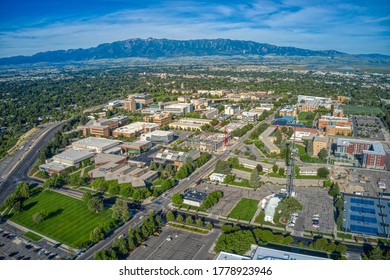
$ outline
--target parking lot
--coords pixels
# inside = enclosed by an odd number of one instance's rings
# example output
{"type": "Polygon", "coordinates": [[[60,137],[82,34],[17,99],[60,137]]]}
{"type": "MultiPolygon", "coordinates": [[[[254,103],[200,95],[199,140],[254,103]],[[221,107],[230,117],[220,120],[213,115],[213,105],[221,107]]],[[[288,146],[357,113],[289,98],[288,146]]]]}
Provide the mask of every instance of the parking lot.
{"type": "Polygon", "coordinates": [[[2,223],[0,226],[0,259],[4,260],[41,260],[62,259],[66,259],[71,257],[70,253],[63,250],[57,245],[61,244],[49,244],[46,240],[42,240],[38,242],[34,242],[23,236],[23,232],[20,230],[6,223],[2,223]]]}
{"type": "Polygon", "coordinates": [[[320,232],[325,233],[332,234],[334,229],[334,217],[333,202],[331,197],[329,197],[326,189],[318,188],[310,187],[312,188],[296,188],[297,198],[302,204],[304,208],[300,211],[297,220],[293,229],[297,231],[303,231],[307,230],[315,232],[320,232]],[[313,219],[314,215],[318,216],[319,223],[319,227],[313,227],[313,219]]]}
{"type": "Polygon", "coordinates": [[[219,234],[219,230],[213,230],[209,235],[203,235],[190,232],[174,228],[166,225],[159,236],[152,236],[139,247],[131,253],[128,259],[133,260],[190,260],[194,259],[201,260],[209,260],[214,259],[215,254],[208,252],[219,234]]]}
{"type": "Polygon", "coordinates": [[[384,126],[380,119],[376,117],[360,116],[352,116],[351,120],[353,129],[353,133],[354,137],[361,138],[367,138],[379,140],[384,140],[384,136],[381,131],[381,129],[385,127],[384,126]]]}

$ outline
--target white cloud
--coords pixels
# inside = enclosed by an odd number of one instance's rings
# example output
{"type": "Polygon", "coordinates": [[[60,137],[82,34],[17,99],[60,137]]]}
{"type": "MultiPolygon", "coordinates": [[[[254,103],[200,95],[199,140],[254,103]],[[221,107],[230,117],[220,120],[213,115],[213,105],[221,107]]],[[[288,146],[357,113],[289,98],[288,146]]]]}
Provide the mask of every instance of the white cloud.
{"type": "Polygon", "coordinates": [[[75,48],[87,48],[103,43],[138,37],[145,38],[150,37],[176,39],[223,38],[249,40],[279,45],[287,45],[312,49],[334,49],[351,53],[380,52],[390,54],[388,28],[382,23],[390,20],[388,16],[377,18],[363,14],[352,15],[346,16],[343,11],[357,11],[358,7],[351,5],[344,5],[344,9],[336,6],[321,5],[320,1],[309,1],[289,0],[278,2],[266,0],[234,5],[218,5],[195,2],[179,2],[172,2],[146,9],[126,10],[95,17],[79,19],[62,19],[50,24],[39,24],[39,26],[0,32],[0,56],[9,56],[21,54],[30,55],[40,51],[75,48]]]}

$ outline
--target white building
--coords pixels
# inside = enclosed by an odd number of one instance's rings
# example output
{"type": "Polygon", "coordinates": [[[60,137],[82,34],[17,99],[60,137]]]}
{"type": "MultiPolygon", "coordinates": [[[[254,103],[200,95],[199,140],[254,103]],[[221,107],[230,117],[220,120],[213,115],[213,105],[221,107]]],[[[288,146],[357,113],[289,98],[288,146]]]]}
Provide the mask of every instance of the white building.
{"type": "Polygon", "coordinates": [[[191,103],[175,103],[177,104],[172,104],[164,106],[164,112],[174,114],[184,114],[189,113],[194,111],[194,105],[191,103]]]}
{"type": "Polygon", "coordinates": [[[82,139],[72,143],[72,148],[75,150],[86,150],[95,152],[100,153],[104,151],[119,145],[121,142],[116,140],[112,140],[101,138],[91,137],[87,137],[89,138],[82,139]]]}
{"type": "Polygon", "coordinates": [[[54,162],[63,164],[69,166],[76,166],[76,165],[84,160],[92,158],[95,154],[93,152],[85,151],[68,150],[54,156],[52,158],[54,162]]]}
{"type": "Polygon", "coordinates": [[[265,211],[265,214],[264,221],[268,222],[272,222],[273,224],[273,220],[276,208],[281,200],[280,198],[276,197],[272,197],[268,202],[268,203],[264,211],[265,211]]]}
{"type": "Polygon", "coordinates": [[[161,142],[168,143],[174,140],[174,135],[173,133],[169,131],[156,130],[145,134],[143,134],[141,135],[140,140],[148,141],[153,142],[161,142]]]}
{"type": "Polygon", "coordinates": [[[214,173],[210,175],[210,179],[211,181],[224,182],[224,180],[226,177],[226,175],[224,174],[218,173],[214,173]]]}
{"type": "Polygon", "coordinates": [[[224,113],[226,115],[234,115],[239,113],[240,109],[239,105],[235,104],[231,104],[227,105],[223,105],[225,106],[224,113]]]}

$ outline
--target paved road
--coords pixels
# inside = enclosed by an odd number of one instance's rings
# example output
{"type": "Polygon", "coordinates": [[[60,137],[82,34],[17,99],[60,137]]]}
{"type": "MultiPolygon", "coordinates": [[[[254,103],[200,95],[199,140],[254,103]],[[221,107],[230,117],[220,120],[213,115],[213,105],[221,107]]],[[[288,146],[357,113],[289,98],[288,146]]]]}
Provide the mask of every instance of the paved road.
{"type": "Polygon", "coordinates": [[[28,150],[22,150],[26,153],[18,158],[15,154],[12,159],[6,159],[4,164],[10,165],[7,167],[3,167],[2,171],[8,168],[9,175],[5,174],[4,182],[0,183],[0,206],[15,189],[18,184],[24,181],[31,182],[35,181],[28,177],[28,173],[31,168],[37,160],[40,152],[51,140],[54,136],[54,135],[61,127],[66,121],[62,122],[56,123],[48,125],[35,136],[26,143],[26,145],[32,145],[28,150]]]}
{"type": "MultiPolygon", "coordinates": [[[[243,136],[238,139],[232,146],[228,147],[224,153],[215,155],[204,165],[194,171],[190,176],[190,177],[180,181],[178,185],[171,190],[168,198],[170,198],[173,193],[181,193],[185,190],[195,185],[197,181],[209,175],[215,169],[215,165],[218,160],[226,160],[230,156],[230,152],[243,147],[245,139],[260,125],[264,123],[269,123],[274,117],[277,111],[276,111],[266,119],[255,126],[243,136]]],[[[123,234],[127,234],[129,228],[139,225],[142,221],[142,217],[147,216],[150,211],[159,212],[163,210],[167,210],[169,206],[170,200],[166,199],[160,204],[150,203],[143,206],[143,209],[136,214],[132,219],[127,222],[119,229],[114,232],[111,236],[96,244],[77,259],[85,260],[92,259],[95,252],[100,250],[109,248],[118,237],[123,234]]]]}

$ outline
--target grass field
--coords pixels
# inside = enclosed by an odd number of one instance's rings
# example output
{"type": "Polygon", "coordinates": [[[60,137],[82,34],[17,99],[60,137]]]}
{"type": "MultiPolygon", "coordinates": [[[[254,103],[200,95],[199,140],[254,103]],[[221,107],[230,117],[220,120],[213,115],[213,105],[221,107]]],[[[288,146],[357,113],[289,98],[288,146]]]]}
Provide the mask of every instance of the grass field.
{"type": "Polygon", "coordinates": [[[24,236],[34,241],[38,241],[42,239],[42,237],[41,236],[34,233],[30,231],[29,231],[25,233],[24,236]]]}
{"type": "Polygon", "coordinates": [[[315,116],[315,113],[311,112],[299,112],[298,116],[299,122],[305,125],[311,126],[313,125],[313,121],[315,116]]]}
{"type": "Polygon", "coordinates": [[[231,211],[228,216],[228,217],[232,218],[236,218],[242,220],[250,221],[254,215],[257,209],[259,201],[257,200],[252,199],[242,198],[239,202],[231,211]]]}
{"type": "Polygon", "coordinates": [[[343,108],[345,114],[352,115],[370,115],[374,116],[380,114],[378,113],[382,113],[382,111],[379,107],[365,106],[346,105],[345,105],[340,106],[343,108]]]}
{"type": "Polygon", "coordinates": [[[112,221],[111,214],[111,210],[106,209],[99,213],[95,213],[88,210],[85,204],[81,201],[52,191],[43,191],[28,199],[25,203],[24,211],[18,214],[13,214],[10,220],[34,231],[60,242],[76,248],[81,247],[83,242],[89,240],[90,232],[95,228],[102,223],[108,223],[112,221]],[[34,223],[31,216],[41,210],[47,211],[48,215],[46,220],[39,224],[34,223]]]}
{"type": "Polygon", "coordinates": [[[243,179],[241,182],[233,181],[235,182],[231,182],[228,184],[242,187],[251,188],[252,188],[252,187],[247,179],[243,179]]]}

